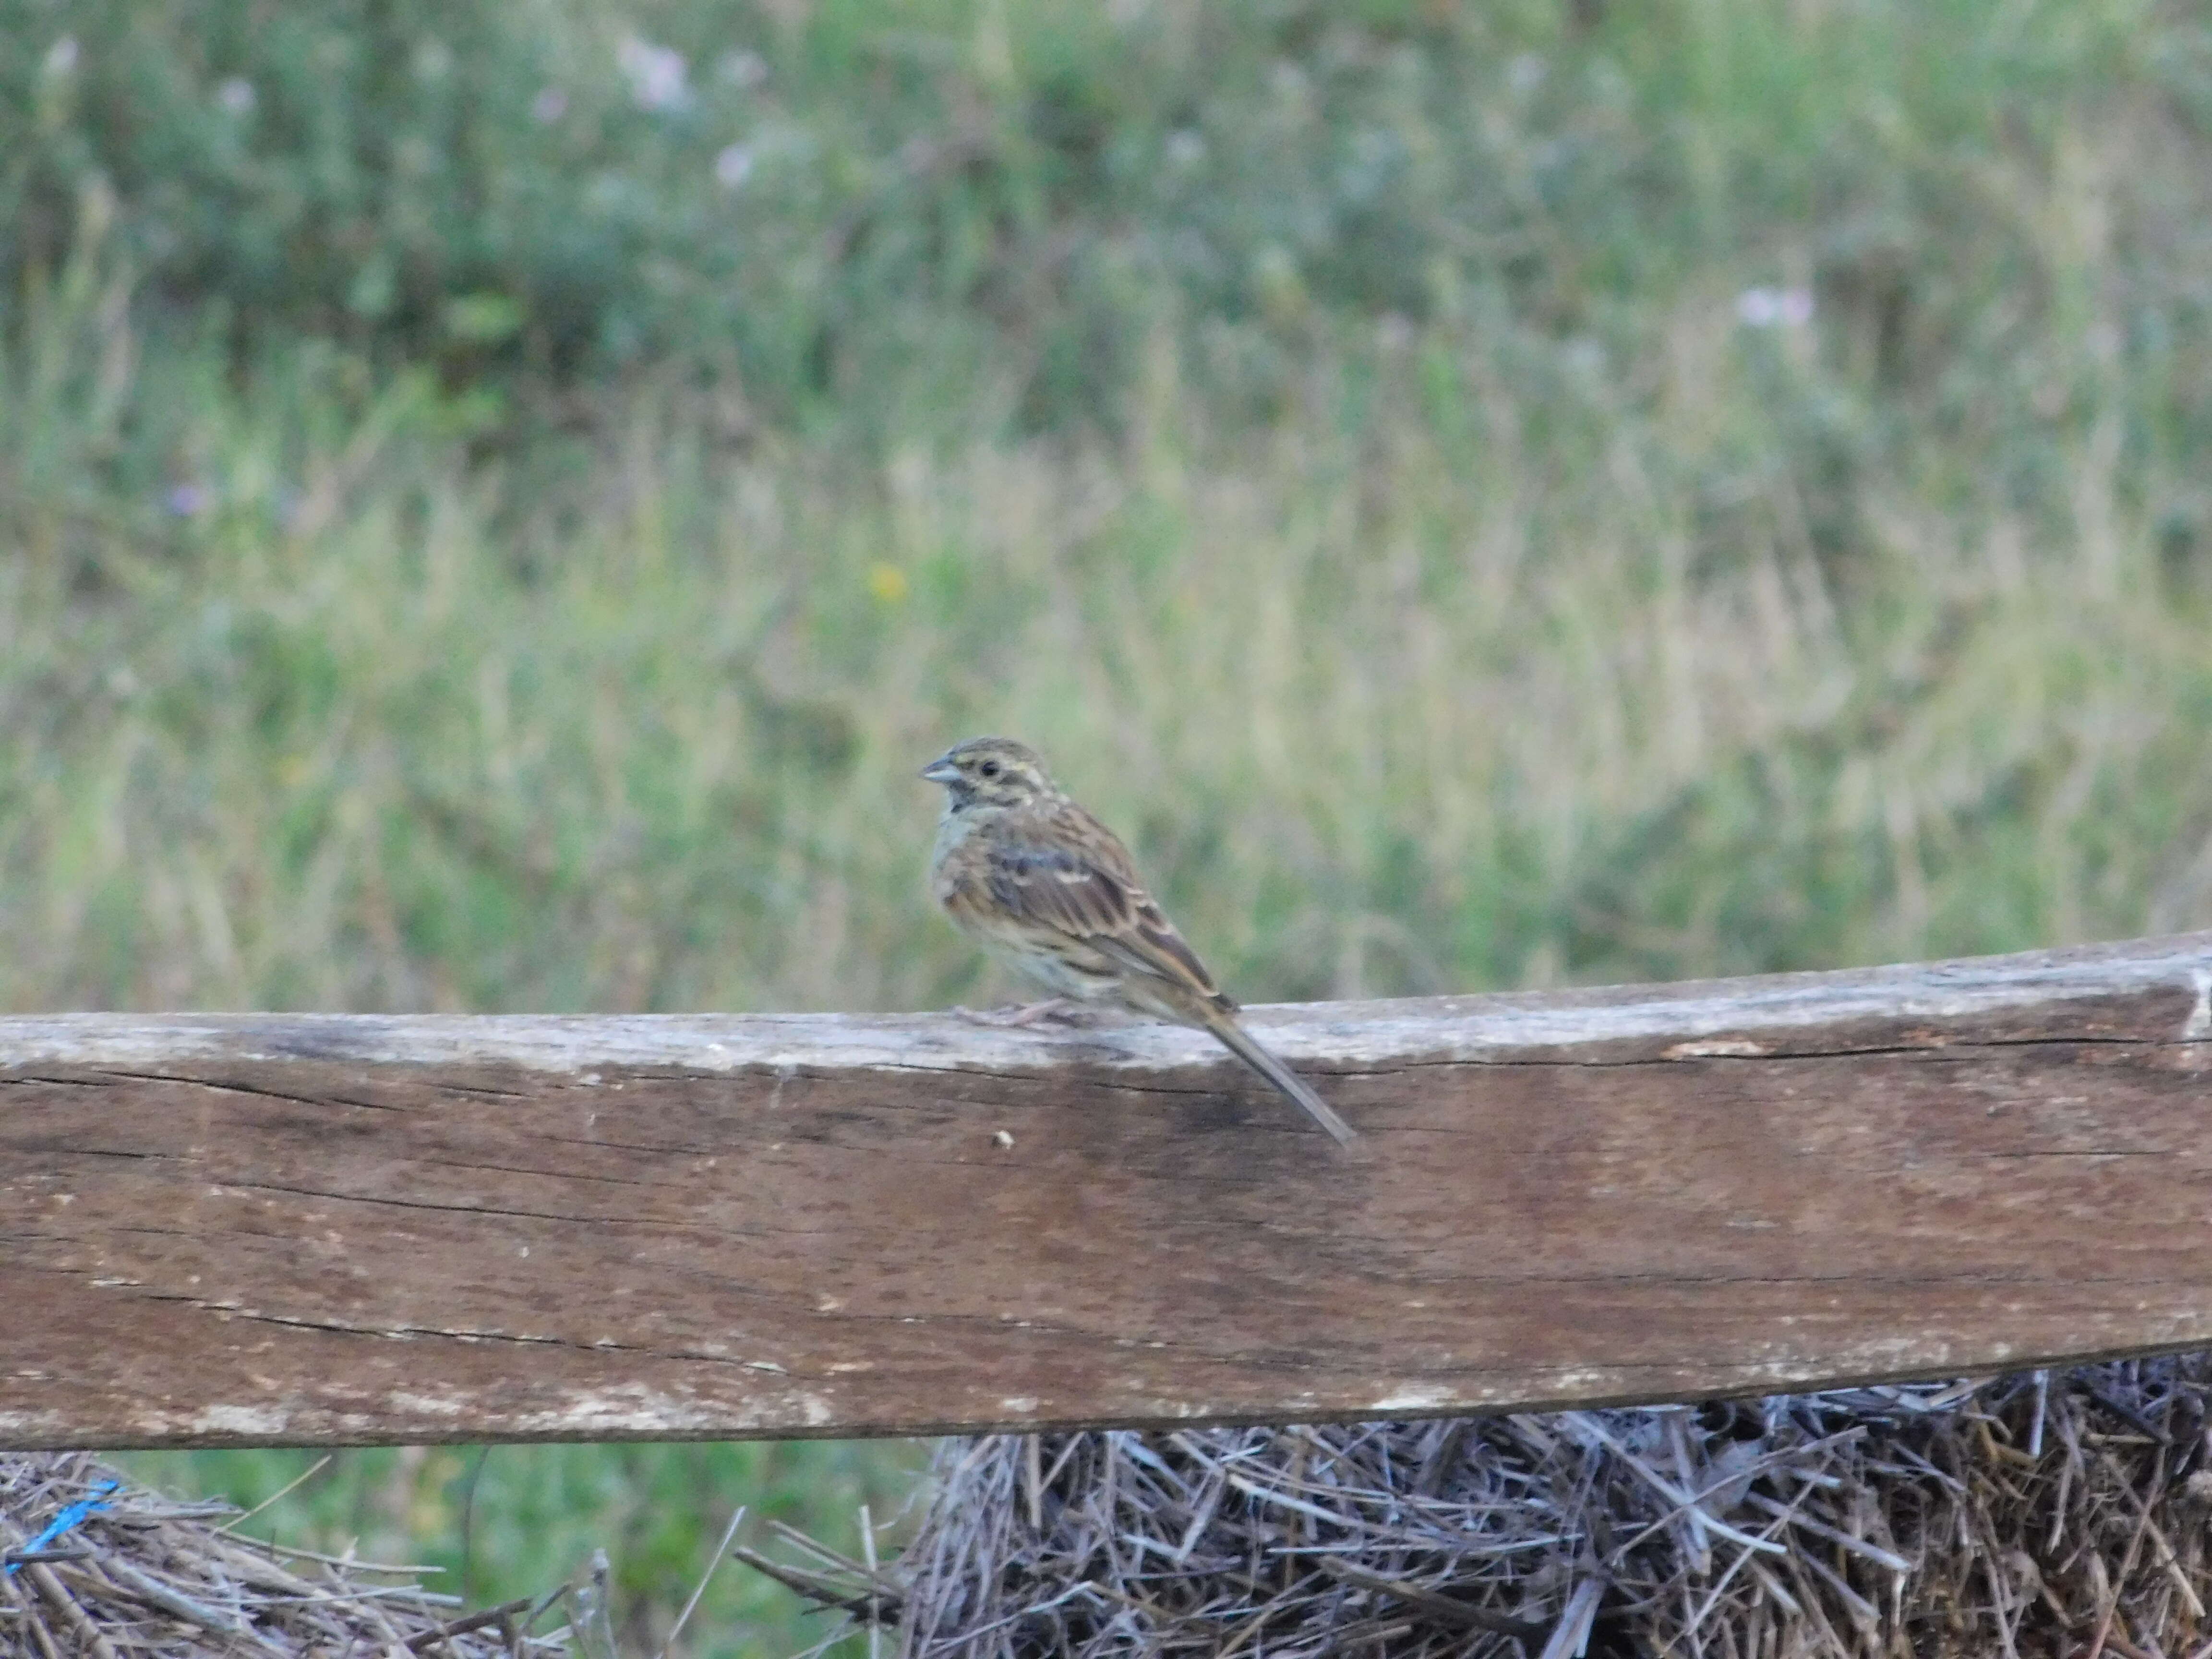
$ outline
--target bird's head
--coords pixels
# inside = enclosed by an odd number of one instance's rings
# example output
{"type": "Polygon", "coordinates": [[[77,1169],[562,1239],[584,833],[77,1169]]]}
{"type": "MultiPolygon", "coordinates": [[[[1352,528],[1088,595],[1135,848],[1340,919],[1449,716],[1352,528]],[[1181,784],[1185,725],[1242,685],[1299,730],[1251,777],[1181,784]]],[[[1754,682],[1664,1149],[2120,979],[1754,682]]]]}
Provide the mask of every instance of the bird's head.
{"type": "Polygon", "coordinates": [[[946,787],[953,809],[976,805],[1013,808],[1051,797],[1057,793],[1040,757],[1026,745],[1006,738],[981,737],[957,744],[921,771],[921,778],[946,787]]]}

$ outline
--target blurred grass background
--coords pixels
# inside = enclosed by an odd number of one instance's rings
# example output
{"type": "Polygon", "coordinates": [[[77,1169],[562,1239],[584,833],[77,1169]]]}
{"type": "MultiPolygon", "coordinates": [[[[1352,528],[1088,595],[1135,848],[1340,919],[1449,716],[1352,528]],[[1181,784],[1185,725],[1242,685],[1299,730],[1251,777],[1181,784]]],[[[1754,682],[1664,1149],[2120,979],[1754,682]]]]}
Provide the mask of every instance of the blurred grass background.
{"type": "MultiPolygon", "coordinates": [[[[918,874],[936,804],[913,770],[955,736],[1020,733],[1129,839],[1183,927],[1246,1000],[1408,993],[1825,966],[2007,949],[2212,924],[2212,32],[2200,7],[2144,0],[1713,0],[1196,4],[1188,0],[763,0],[757,6],[234,0],[0,0],[0,1006],[651,1011],[928,1006],[992,995],[977,960],[927,909],[918,874]]],[[[856,1504],[895,1510],[913,1448],[498,1448],[473,1486],[461,1450],[351,1453],[263,1518],[290,1539],[459,1566],[464,1507],[478,1600],[544,1589],[609,1548],[626,1652],[653,1653],[736,1502],[851,1541],[856,1504]]],[[[811,1626],[739,1567],[720,1575],[681,1650],[785,1653],[811,1626]]],[[[309,1460],[249,1453],[136,1459],[163,1480],[259,1500],[309,1460]]]]}

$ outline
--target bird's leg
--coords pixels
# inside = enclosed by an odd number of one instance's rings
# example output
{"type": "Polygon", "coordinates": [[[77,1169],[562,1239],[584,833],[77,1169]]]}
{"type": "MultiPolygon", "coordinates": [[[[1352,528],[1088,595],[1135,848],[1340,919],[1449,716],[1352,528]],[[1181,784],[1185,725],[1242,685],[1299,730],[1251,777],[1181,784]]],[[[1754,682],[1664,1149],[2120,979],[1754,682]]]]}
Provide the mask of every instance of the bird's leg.
{"type": "Polygon", "coordinates": [[[957,1006],[951,1012],[974,1023],[988,1026],[1026,1028],[1048,1022],[1071,1024],[1079,1024],[1082,1010],[1068,998],[1055,997],[1032,1003],[991,1010],[975,1010],[957,1006]]]}

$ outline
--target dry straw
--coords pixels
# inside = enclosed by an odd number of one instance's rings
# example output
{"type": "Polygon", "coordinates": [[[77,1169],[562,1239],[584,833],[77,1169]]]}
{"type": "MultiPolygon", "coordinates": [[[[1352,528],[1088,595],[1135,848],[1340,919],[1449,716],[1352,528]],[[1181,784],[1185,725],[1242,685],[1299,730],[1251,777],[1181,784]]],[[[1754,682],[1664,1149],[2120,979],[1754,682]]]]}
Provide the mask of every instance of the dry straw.
{"type": "Polygon", "coordinates": [[[556,1597],[465,1613],[456,1598],[428,1592],[412,1581],[422,1567],[381,1567],[280,1547],[225,1530],[238,1511],[225,1504],[179,1502],[129,1484],[83,1453],[0,1455],[0,1652],[14,1659],[196,1659],[216,1654],[255,1659],[312,1655],[376,1659],[536,1659],[568,1650],[567,1631],[546,1638],[528,1634],[530,1624],[556,1597]]]}
{"type": "Polygon", "coordinates": [[[2209,1658],[2207,1533],[2212,1509],[2206,1425],[2212,1356],[2200,1354],[1974,1381],[1710,1403],[1397,1424],[988,1437],[946,1444],[918,1535],[896,1566],[873,1571],[811,1543],[802,1563],[739,1554],[847,1617],[834,1642],[875,1618],[907,1659],[1060,1655],[1368,1656],[1692,1656],[1694,1659],[2209,1658]]]}

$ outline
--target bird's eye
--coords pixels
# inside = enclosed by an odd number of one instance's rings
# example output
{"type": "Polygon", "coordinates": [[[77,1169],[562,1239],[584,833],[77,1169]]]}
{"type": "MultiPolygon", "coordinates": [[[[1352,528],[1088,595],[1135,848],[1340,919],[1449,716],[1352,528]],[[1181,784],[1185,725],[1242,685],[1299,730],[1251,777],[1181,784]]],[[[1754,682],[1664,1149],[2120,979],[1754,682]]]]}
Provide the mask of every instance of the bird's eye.
{"type": "Polygon", "coordinates": [[[988,760],[981,764],[979,770],[985,778],[994,778],[999,775],[1001,769],[1000,763],[994,760],[988,760]]]}

